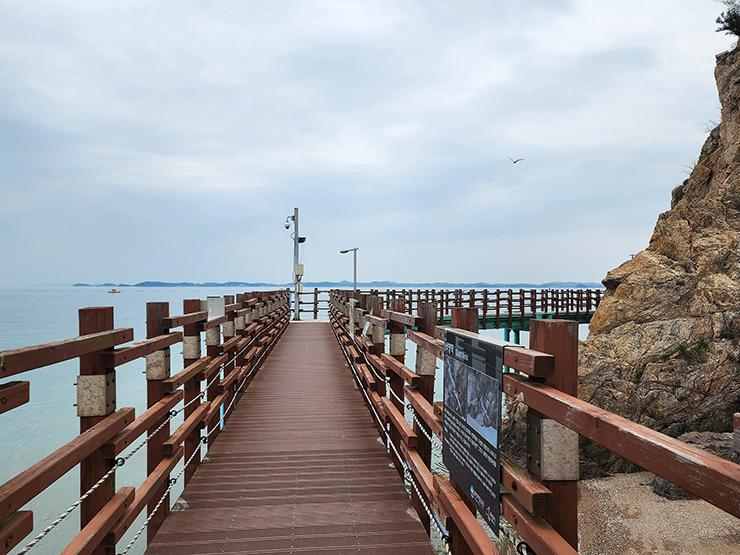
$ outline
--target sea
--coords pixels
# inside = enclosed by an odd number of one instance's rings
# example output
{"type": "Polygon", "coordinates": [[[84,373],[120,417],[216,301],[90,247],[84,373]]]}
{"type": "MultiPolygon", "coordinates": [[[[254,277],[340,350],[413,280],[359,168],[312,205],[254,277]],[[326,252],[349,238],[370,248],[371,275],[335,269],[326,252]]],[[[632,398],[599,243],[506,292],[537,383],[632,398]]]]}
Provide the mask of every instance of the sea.
{"type": "MultiPolygon", "coordinates": [[[[134,328],[134,342],[146,339],[146,302],[169,302],[170,315],[183,314],[183,299],[204,299],[209,296],[237,295],[245,290],[219,287],[120,287],[121,293],[111,294],[108,287],[40,286],[26,288],[0,289],[0,351],[47,343],[78,336],[78,309],[89,307],[113,306],[114,312],[114,327],[119,328],[134,328]]],[[[79,420],[76,414],[76,378],[79,373],[78,358],[10,377],[7,381],[22,380],[30,382],[30,402],[0,415],[0,484],[4,483],[64,445],[79,434],[79,420]]],[[[26,505],[23,510],[33,510],[34,531],[10,552],[16,554],[79,499],[79,471],[77,466],[26,505]]],[[[134,407],[138,416],[146,409],[145,360],[139,359],[117,368],[117,408],[134,407]]],[[[32,555],[58,554],[80,531],[79,507],[28,552],[32,555]]],[[[138,487],[146,477],[146,448],[142,448],[116,472],[116,489],[125,486],[138,487]]],[[[146,516],[141,516],[118,545],[117,552],[122,552],[142,526],[146,516]]],[[[183,368],[180,344],[171,349],[172,374],[183,368]]],[[[127,552],[132,555],[142,555],[146,546],[146,531],[127,552]]],[[[171,491],[170,500],[174,504],[182,490],[182,478],[171,491]]],[[[170,423],[173,431],[182,421],[181,414],[170,423]]],[[[182,461],[173,473],[175,477],[182,467],[182,461]]],[[[256,290],[274,290],[278,287],[263,287],[256,290]]]]}
{"type": "MultiPolygon", "coordinates": [[[[108,287],[38,286],[25,288],[0,288],[0,351],[47,343],[78,336],[78,309],[89,307],[112,306],[114,310],[114,327],[134,328],[134,342],[146,339],[146,303],[151,302],[169,302],[170,315],[183,314],[183,299],[204,299],[209,296],[237,295],[245,290],[225,287],[120,287],[121,293],[111,294],[108,287]]],[[[30,402],[0,415],[0,484],[4,483],[79,435],[79,420],[76,415],[76,378],[79,372],[78,358],[11,377],[2,381],[24,380],[30,382],[30,402]]],[[[34,531],[10,552],[15,555],[79,499],[79,471],[76,467],[22,508],[33,511],[34,531]]],[[[145,361],[140,359],[117,368],[117,407],[134,407],[138,416],[146,409],[145,361]]],[[[76,509],[30,550],[30,554],[58,554],[79,532],[79,509],[76,509]]],[[[146,477],[146,449],[142,448],[116,472],[116,489],[125,486],[138,487],[146,477]]],[[[122,553],[140,529],[146,517],[142,514],[117,546],[117,553],[122,553]]],[[[141,555],[147,546],[145,530],[127,553],[141,555]]],[[[182,369],[182,357],[177,346],[173,347],[171,359],[173,374],[182,369]]],[[[408,341],[406,365],[414,369],[416,346],[408,341]]],[[[182,491],[182,478],[171,491],[170,502],[174,505],[182,491]]],[[[443,379],[436,379],[435,400],[442,400],[443,379]]],[[[480,333],[503,340],[503,330],[485,330],[480,333]]],[[[441,473],[445,472],[439,456],[434,456],[433,471],[441,473]]],[[[528,346],[528,333],[521,332],[521,345],[528,346]]],[[[171,424],[172,431],[183,421],[180,414],[171,424]]],[[[175,476],[182,470],[182,461],[171,475],[175,476]]],[[[581,326],[580,337],[585,338],[587,327],[581,326]]],[[[279,287],[262,287],[254,290],[273,290],[279,287]]],[[[321,311],[318,318],[328,318],[326,311],[321,311]]],[[[438,360],[438,377],[443,367],[438,360]]]]}

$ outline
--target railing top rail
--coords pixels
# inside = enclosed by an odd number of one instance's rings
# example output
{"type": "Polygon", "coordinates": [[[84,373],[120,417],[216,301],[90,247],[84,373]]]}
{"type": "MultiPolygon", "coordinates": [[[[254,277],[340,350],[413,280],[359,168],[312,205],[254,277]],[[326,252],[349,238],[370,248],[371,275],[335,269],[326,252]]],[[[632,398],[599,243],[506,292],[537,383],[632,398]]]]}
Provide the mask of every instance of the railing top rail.
{"type": "Polygon", "coordinates": [[[13,375],[72,359],[132,341],[134,336],[133,328],[120,328],[112,330],[100,332],[43,344],[16,349],[0,351],[0,379],[13,375]]]}

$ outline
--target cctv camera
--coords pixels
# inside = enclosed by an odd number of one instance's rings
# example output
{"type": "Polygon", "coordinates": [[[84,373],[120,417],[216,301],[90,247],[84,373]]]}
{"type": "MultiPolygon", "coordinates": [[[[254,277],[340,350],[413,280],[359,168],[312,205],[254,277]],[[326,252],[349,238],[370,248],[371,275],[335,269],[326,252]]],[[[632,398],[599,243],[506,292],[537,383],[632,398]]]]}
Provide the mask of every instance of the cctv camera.
{"type": "Polygon", "coordinates": [[[286,229],[289,229],[290,228],[290,224],[287,222],[284,224],[286,229]]]}

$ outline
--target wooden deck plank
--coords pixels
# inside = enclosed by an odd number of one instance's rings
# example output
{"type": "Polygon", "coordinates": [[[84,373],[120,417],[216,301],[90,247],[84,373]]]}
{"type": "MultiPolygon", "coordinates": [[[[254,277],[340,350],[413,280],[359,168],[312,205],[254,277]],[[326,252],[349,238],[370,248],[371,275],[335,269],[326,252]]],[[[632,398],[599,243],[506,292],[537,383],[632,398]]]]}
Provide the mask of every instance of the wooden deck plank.
{"type": "Polygon", "coordinates": [[[412,515],[414,510],[402,483],[394,469],[336,343],[329,324],[324,322],[293,322],[266,361],[182,495],[189,508],[169,515],[147,551],[150,555],[180,555],[229,552],[262,553],[341,553],[430,555],[434,552],[420,522],[412,515]]]}

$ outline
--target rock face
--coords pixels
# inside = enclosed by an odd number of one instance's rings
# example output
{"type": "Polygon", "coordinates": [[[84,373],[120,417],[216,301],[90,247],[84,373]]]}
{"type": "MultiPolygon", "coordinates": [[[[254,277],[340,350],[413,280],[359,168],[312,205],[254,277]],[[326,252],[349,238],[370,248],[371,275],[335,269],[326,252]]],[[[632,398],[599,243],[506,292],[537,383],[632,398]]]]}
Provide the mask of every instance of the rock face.
{"type": "MultiPolygon", "coordinates": [[[[689,179],[673,191],[672,209],[660,215],[648,248],[609,273],[603,281],[607,291],[590,325],[590,334],[579,353],[579,398],[674,437],[690,431],[727,432],[732,429],[732,416],[740,407],[740,51],[718,55],[715,73],[722,109],[722,122],[708,137],[689,179]]],[[[610,472],[633,470],[630,464],[590,442],[584,442],[582,453],[589,464],[584,467],[610,472]]]]}

